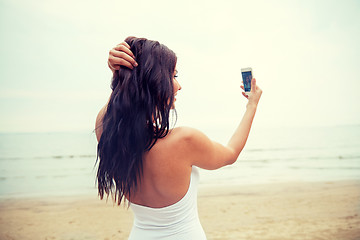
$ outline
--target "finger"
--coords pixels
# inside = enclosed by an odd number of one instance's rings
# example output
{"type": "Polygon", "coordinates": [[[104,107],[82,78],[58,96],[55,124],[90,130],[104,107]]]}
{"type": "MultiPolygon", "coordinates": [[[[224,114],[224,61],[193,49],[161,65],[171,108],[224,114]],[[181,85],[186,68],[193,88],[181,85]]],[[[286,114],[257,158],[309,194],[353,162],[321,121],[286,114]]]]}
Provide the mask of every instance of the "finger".
{"type": "Polygon", "coordinates": [[[120,48],[120,51],[112,49],[111,51],[110,49],[110,55],[112,55],[116,57],[123,58],[127,61],[131,63],[132,63],[133,66],[138,66],[138,64],[135,59],[134,56],[130,50],[124,47],[120,48]]]}
{"type": "Polygon", "coordinates": [[[114,66],[111,65],[109,61],[108,60],[108,65],[111,70],[114,71],[115,70],[114,66]]]}
{"type": "Polygon", "coordinates": [[[131,50],[130,49],[130,45],[129,47],[122,44],[118,45],[114,48],[114,49],[118,51],[122,51],[126,53],[132,57],[135,58],[135,57],[131,50]]]}
{"type": "Polygon", "coordinates": [[[108,64],[109,68],[113,71],[121,69],[120,68],[120,66],[118,65],[114,66],[113,67],[109,61],[108,60],[108,64]]]}
{"type": "Polygon", "coordinates": [[[130,49],[131,48],[129,44],[128,43],[124,41],[125,42],[122,42],[116,45],[117,46],[123,45],[128,48],[130,49]]]}
{"type": "Polygon", "coordinates": [[[115,49],[111,49],[109,53],[109,55],[111,55],[119,58],[123,58],[127,60],[128,61],[133,60],[131,61],[135,61],[133,57],[130,55],[128,54],[130,53],[120,50],[122,51],[119,51],[115,49]]]}
{"type": "Polygon", "coordinates": [[[125,42],[120,43],[124,45],[129,49],[131,48],[129,44],[128,43],[124,41],[125,42]]]}
{"type": "Polygon", "coordinates": [[[251,92],[255,92],[256,88],[256,80],[254,77],[251,82],[251,92]]]}
{"type": "Polygon", "coordinates": [[[248,95],[245,94],[245,92],[242,92],[242,95],[246,98],[248,99],[248,95]]]}
{"type": "Polygon", "coordinates": [[[241,89],[245,90],[243,85],[239,86],[241,87],[241,89]]]}
{"type": "Polygon", "coordinates": [[[111,64],[113,68],[116,68],[118,66],[123,66],[127,67],[131,69],[135,68],[134,67],[131,63],[132,62],[126,61],[126,60],[122,58],[118,58],[113,56],[109,56],[109,62],[113,63],[111,64]]]}
{"type": "Polygon", "coordinates": [[[138,65],[134,58],[133,58],[126,53],[124,52],[117,51],[112,49],[111,51],[110,49],[109,60],[111,55],[113,58],[114,59],[118,58],[123,59],[128,62],[130,62],[134,67],[138,66],[138,65]]]}

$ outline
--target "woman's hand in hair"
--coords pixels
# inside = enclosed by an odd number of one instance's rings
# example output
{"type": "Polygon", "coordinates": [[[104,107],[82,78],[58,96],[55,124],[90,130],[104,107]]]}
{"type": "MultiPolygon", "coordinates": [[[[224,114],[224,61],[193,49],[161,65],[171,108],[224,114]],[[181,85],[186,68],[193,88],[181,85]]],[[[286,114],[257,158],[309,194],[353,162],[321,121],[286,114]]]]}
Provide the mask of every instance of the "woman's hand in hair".
{"type": "Polygon", "coordinates": [[[124,66],[129,68],[132,69],[138,65],[136,61],[135,62],[135,57],[133,53],[131,52],[130,47],[126,42],[122,42],[109,51],[108,64],[109,67],[112,71],[113,72],[120,69],[120,66],[124,66]]]}
{"type": "MultiPolygon", "coordinates": [[[[248,100],[248,106],[252,106],[256,107],[257,106],[259,101],[262,94],[262,90],[258,87],[256,83],[256,79],[254,77],[251,82],[251,89],[250,94],[248,94],[244,92],[242,92],[243,96],[247,98],[248,100]]],[[[242,86],[241,87],[244,91],[244,86],[242,86]]]]}

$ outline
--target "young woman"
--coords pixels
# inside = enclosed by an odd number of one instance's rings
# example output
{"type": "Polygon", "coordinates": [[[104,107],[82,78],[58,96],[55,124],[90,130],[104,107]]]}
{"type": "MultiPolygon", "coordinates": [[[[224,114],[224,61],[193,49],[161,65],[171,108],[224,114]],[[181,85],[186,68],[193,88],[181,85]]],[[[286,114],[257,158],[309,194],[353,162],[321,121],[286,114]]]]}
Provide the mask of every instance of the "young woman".
{"type": "Polygon", "coordinates": [[[99,165],[97,174],[99,195],[101,199],[106,195],[114,196],[119,205],[125,197],[135,215],[134,223],[129,239],[135,240],[158,239],[194,239],[199,240],[207,239],[198,217],[197,206],[197,186],[199,179],[197,167],[212,170],[231,164],[236,161],[246,142],[262,91],[256,84],[256,79],[251,80],[251,94],[242,93],[248,100],[243,118],[226,146],[220,144],[211,140],[201,132],[195,129],[187,127],[171,128],[170,121],[171,109],[175,108],[176,96],[181,87],[176,78],[176,55],[164,45],[142,38],[130,37],[110,51],[108,65],[113,72],[112,91],[109,101],[100,111],[96,120],[96,134],[98,141],[98,153],[99,165]]]}

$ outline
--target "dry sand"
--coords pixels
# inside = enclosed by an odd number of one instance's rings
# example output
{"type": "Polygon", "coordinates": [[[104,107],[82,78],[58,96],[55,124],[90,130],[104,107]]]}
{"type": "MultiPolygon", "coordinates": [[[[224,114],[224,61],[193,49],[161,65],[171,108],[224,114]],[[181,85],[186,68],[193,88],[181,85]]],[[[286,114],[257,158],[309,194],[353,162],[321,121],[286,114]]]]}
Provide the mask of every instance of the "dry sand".
{"type": "MultiPolygon", "coordinates": [[[[242,239],[281,240],[288,239],[315,240],[326,239],[353,240],[360,239],[360,181],[341,181],[337,182],[307,183],[292,183],[240,186],[204,188],[199,188],[199,213],[202,224],[209,240],[214,239],[242,239]]],[[[121,206],[115,206],[110,202],[100,201],[94,196],[18,199],[6,199],[0,200],[0,240],[15,239],[30,240],[51,239],[75,240],[90,239],[126,239],[131,229],[133,218],[131,211],[121,206]]]]}

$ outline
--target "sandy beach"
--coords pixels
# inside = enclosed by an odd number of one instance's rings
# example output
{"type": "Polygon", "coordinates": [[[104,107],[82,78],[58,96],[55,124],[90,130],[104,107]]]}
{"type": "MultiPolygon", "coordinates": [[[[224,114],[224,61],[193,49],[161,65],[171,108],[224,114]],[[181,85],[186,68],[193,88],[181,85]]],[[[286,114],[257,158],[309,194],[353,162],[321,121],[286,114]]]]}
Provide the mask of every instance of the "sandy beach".
{"type": "MultiPolygon", "coordinates": [[[[286,183],[258,185],[200,188],[198,201],[200,218],[208,239],[251,239],[272,240],[299,239],[330,240],[334,239],[349,240],[360,239],[360,181],[336,181],[338,182],[296,183],[286,183]]],[[[133,218],[131,211],[121,206],[115,206],[109,201],[100,201],[94,193],[94,196],[59,197],[10,199],[0,199],[0,240],[21,239],[62,239],[66,240],[99,239],[107,240],[114,239],[126,239],[131,229],[133,218]]]]}

